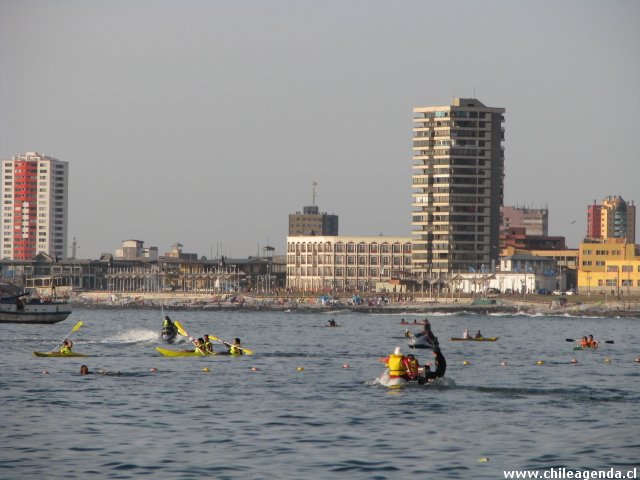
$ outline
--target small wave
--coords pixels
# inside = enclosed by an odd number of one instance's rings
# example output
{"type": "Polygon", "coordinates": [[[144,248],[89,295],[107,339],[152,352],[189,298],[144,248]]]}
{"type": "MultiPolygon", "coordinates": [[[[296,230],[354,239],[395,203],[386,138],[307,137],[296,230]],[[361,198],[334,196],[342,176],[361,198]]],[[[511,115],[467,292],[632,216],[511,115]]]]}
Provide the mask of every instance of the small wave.
{"type": "Polygon", "coordinates": [[[145,343],[157,342],[160,337],[158,331],[142,329],[134,329],[119,333],[113,336],[107,337],[93,342],[89,341],[88,343],[130,343],[145,343]]]}

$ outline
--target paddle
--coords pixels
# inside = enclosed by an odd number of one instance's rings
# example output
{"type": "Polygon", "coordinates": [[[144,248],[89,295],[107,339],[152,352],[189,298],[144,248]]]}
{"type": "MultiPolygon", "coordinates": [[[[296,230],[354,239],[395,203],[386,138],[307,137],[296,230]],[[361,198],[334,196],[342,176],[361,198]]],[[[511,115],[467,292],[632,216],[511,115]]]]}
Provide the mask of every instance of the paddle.
{"type": "Polygon", "coordinates": [[[58,344],[59,345],[50,352],[53,353],[59,349],[61,347],[65,340],[67,340],[70,335],[77,331],[84,325],[83,321],[79,321],[73,328],[70,333],[66,336],[65,335],[64,339],[58,344]]]}
{"type": "Polygon", "coordinates": [[[178,331],[179,334],[188,338],[194,346],[196,350],[200,352],[202,356],[206,356],[206,353],[201,350],[196,344],[194,339],[188,334],[180,322],[176,321],[173,321],[173,323],[176,327],[178,331]]]}
{"type": "MultiPolygon", "coordinates": [[[[221,340],[221,339],[210,334],[209,337],[210,339],[221,343],[228,347],[230,347],[232,344],[228,342],[221,340]]],[[[245,353],[243,354],[252,355],[253,355],[253,351],[244,347],[236,346],[234,346],[245,353]]]]}
{"type": "MultiPolygon", "coordinates": [[[[607,340],[602,343],[610,344],[614,344],[614,340],[607,340]]],[[[566,338],[565,341],[568,342],[577,342],[577,340],[568,338],[566,338]]]]}

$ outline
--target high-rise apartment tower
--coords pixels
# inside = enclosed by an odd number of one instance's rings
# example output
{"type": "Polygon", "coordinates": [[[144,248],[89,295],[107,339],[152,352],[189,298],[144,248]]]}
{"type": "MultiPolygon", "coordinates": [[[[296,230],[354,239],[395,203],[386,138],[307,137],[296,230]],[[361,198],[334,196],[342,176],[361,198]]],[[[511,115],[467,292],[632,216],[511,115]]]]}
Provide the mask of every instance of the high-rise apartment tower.
{"type": "Polygon", "coordinates": [[[594,203],[587,207],[587,240],[601,241],[610,238],[622,238],[626,239],[628,243],[635,243],[635,227],[636,208],[633,201],[627,203],[621,196],[609,196],[604,199],[601,205],[594,203]]]}
{"type": "Polygon", "coordinates": [[[412,248],[413,272],[425,278],[434,277],[442,273],[465,272],[494,267],[499,257],[500,208],[503,202],[504,164],[504,109],[487,107],[476,99],[454,98],[452,105],[414,108],[413,131],[413,211],[412,225],[414,242],[412,248]]]}
{"type": "Polygon", "coordinates": [[[10,160],[2,160],[1,173],[3,196],[3,219],[1,235],[2,249],[2,259],[27,260],[42,252],[61,259],[66,258],[68,218],[68,163],[34,152],[29,152],[15,156],[10,160]]]}

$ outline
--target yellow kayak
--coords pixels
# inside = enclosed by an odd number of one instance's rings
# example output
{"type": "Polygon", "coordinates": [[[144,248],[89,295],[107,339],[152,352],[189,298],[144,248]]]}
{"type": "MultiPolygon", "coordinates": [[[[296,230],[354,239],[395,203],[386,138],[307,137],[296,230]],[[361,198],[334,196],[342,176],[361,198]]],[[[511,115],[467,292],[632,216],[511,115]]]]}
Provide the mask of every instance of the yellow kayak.
{"type": "Polygon", "coordinates": [[[491,337],[471,338],[462,338],[452,337],[451,336],[450,341],[495,341],[499,339],[501,337],[491,337]]]}
{"type": "Polygon", "coordinates": [[[216,353],[208,353],[204,355],[198,351],[179,351],[167,349],[160,347],[155,347],[158,352],[164,356],[171,357],[191,356],[195,356],[199,357],[206,356],[216,355],[216,353]]]}
{"type": "Polygon", "coordinates": [[[33,354],[37,357],[86,357],[89,355],[78,353],[72,352],[68,353],[52,352],[42,352],[34,351],[33,354]]]}

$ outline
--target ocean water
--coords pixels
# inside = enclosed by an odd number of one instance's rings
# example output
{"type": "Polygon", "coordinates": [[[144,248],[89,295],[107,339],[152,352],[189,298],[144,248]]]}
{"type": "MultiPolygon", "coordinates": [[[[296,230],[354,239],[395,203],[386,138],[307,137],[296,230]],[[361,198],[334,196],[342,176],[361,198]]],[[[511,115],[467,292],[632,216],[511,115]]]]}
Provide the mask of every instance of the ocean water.
{"type": "MultiPolygon", "coordinates": [[[[395,314],[264,312],[166,311],[195,337],[208,333],[231,341],[236,336],[256,354],[234,358],[229,356],[164,358],[153,347],[165,345],[160,340],[161,312],[152,310],[107,310],[77,309],[66,321],[53,325],[1,325],[0,386],[3,426],[0,438],[0,477],[4,479],[42,478],[265,479],[500,479],[504,470],[563,468],[575,470],[638,467],[640,455],[640,362],[640,321],[636,319],[455,314],[428,315],[448,363],[447,375],[456,385],[442,386],[411,386],[396,391],[373,382],[384,370],[378,359],[387,355],[398,345],[408,352],[405,327],[399,321],[425,318],[418,314],[395,314]],[[87,358],[36,358],[31,352],[52,350],[80,319],[85,325],[72,336],[75,351],[92,355],[87,358]],[[572,351],[573,344],[565,340],[591,333],[599,340],[614,340],[594,351],[572,351]],[[466,328],[501,338],[496,342],[450,342],[466,328]],[[83,362],[94,372],[102,370],[120,375],[78,375],[83,362]],[[326,328],[329,318],[335,318],[340,328],[326,328]]],[[[420,349],[417,356],[422,363],[433,360],[431,352],[420,349]]],[[[191,344],[184,340],[170,348],[187,348],[191,344]]]]}

